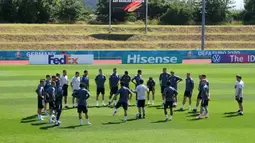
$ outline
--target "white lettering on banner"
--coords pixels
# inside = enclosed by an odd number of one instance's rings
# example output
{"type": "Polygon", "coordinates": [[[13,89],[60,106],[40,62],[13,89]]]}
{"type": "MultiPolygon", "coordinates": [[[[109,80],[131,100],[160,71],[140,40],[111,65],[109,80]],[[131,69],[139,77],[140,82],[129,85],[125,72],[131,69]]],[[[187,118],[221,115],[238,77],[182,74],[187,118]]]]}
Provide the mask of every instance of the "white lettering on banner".
{"type": "Polygon", "coordinates": [[[231,61],[231,63],[243,63],[243,57],[239,57],[236,55],[230,55],[231,61]]]}
{"type": "Polygon", "coordinates": [[[26,55],[28,57],[31,55],[56,55],[56,52],[27,52],[26,55]]]}
{"type": "Polygon", "coordinates": [[[255,55],[248,55],[248,62],[251,63],[255,62],[255,55]]]}
{"type": "Polygon", "coordinates": [[[29,58],[29,63],[32,64],[46,65],[49,64],[93,64],[94,60],[94,55],[89,54],[87,55],[30,55],[29,58]]]}
{"type": "Polygon", "coordinates": [[[170,57],[158,57],[160,56],[155,57],[151,56],[149,57],[137,55],[128,55],[127,59],[127,63],[142,63],[140,64],[148,63],[152,64],[159,63],[177,63],[178,61],[177,57],[174,56],[170,57]]]}
{"type": "Polygon", "coordinates": [[[224,54],[222,55],[231,54],[241,54],[240,51],[198,51],[198,56],[210,56],[216,54],[220,54],[218,55],[224,54]]]}

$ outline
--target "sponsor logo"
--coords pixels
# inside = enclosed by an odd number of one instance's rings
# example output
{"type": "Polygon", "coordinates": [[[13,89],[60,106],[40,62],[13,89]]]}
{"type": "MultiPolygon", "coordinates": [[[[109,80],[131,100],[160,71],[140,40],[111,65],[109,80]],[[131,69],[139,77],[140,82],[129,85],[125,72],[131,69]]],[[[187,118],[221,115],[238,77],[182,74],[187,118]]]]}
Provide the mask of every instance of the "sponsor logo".
{"type": "Polygon", "coordinates": [[[219,55],[213,55],[212,57],[212,61],[215,63],[219,63],[221,60],[221,56],[219,55]]]}
{"type": "Polygon", "coordinates": [[[133,12],[141,7],[142,7],[142,2],[140,1],[135,1],[131,3],[124,8],[124,11],[131,12],[133,12]]]}
{"type": "Polygon", "coordinates": [[[48,64],[78,64],[78,59],[80,58],[72,58],[71,55],[63,55],[60,57],[55,57],[55,55],[48,55],[48,64]]]}
{"type": "Polygon", "coordinates": [[[174,56],[166,56],[162,57],[158,56],[142,56],[138,54],[139,55],[128,55],[127,58],[127,63],[142,64],[161,64],[174,63],[178,63],[178,57],[174,56]]]}

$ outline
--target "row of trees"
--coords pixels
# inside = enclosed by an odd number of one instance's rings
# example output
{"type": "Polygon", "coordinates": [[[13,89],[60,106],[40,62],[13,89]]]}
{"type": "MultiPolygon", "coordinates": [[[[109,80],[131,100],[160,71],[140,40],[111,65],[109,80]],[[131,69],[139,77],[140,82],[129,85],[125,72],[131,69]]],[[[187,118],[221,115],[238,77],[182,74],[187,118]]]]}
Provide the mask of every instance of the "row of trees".
{"type": "MultiPolygon", "coordinates": [[[[79,21],[84,21],[92,23],[108,23],[108,11],[109,5],[108,0],[98,0],[97,9],[93,10],[86,8],[85,4],[83,0],[14,0],[0,0],[0,22],[17,23],[73,23],[79,21]]],[[[201,9],[202,5],[201,0],[149,0],[149,19],[157,21],[157,23],[162,24],[171,24],[175,25],[194,24],[201,23],[201,9]]],[[[238,21],[243,21],[250,24],[255,23],[255,0],[245,0],[245,10],[236,12],[230,11],[233,1],[229,0],[206,0],[206,20],[207,24],[216,24],[230,22],[233,20],[238,21]]],[[[112,18],[113,22],[120,22],[144,20],[144,13],[128,13],[116,12],[112,14],[112,18]]]]}
{"type": "Polygon", "coordinates": [[[86,20],[89,16],[90,12],[85,6],[83,2],[79,0],[0,0],[0,21],[4,22],[19,23],[49,23],[47,22],[56,23],[70,23],[74,22],[78,20],[86,20]]]}

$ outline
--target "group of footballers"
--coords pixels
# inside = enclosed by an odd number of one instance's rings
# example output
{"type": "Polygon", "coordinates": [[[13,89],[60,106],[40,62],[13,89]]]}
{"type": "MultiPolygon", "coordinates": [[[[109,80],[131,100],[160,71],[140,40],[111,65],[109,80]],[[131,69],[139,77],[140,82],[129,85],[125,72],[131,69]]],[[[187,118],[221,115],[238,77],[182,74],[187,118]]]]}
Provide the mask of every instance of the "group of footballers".
{"type": "MultiPolygon", "coordinates": [[[[76,72],[69,85],[67,70],[63,70],[63,75],[57,74],[53,76],[47,75],[45,80],[41,79],[36,91],[38,96],[38,119],[43,121],[42,110],[44,109],[45,114],[48,115],[47,109],[49,104],[49,114],[50,118],[48,122],[52,123],[55,118],[55,125],[57,126],[61,125],[59,120],[62,110],[62,101],[64,97],[64,108],[69,108],[67,105],[68,87],[71,86],[72,90],[72,102],[73,108],[77,108],[77,112],[79,113],[80,125],[82,125],[82,113],[85,113],[86,120],[86,124],[90,125],[91,124],[88,119],[88,103],[87,101],[90,96],[89,88],[90,80],[87,69],[81,78],[79,72],[76,72]]],[[[124,118],[123,122],[127,122],[127,109],[133,94],[135,94],[136,101],[136,105],[138,109],[137,118],[140,119],[145,118],[145,105],[146,97],[147,95],[148,104],[154,105],[156,81],[150,76],[146,85],[144,80],[142,77],[142,71],[138,69],[137,75],[131,78],[127,70],[124,74],[125,75],[119,76],[115,67],[112,74],[109,77],[110,94],[109,98],[108,105],[114,104],[114,110],[113,115],[116,114],[119,107],[123,107],[124,111],[124,118]],[[130,83],[135,84],[135,90],[130,90],[130,83]],[[150,102],[150,95],[152,92],[152,99],[150,102]],[[120,99],[117,101],[118,94],[120,99]]],[[[164,112],[167,120],[172,120],[173,112],[173,108],[177,106],[178,96],[178,83],[184,80],[176,75],[172,70],[169,74],[166,68],[163,68],[163,70],[159,77],[159,83],[160,83],[164,112]],[[166,109],[170,108],[170,119],[166,109]]],[[[201,119],[204,113],[206,119],[209,117],[208,106],[210,100],[209,83],[204,74],[199,75],[200,80],[198,88],[199,92],[197,98],[196,105],[192,112],[197,112],[200,103],[200,113],[197,118],[201,119]]],[[[106,106],[104,101],[106,76],[103,73],[102,69],[99,69],[99,74],[95,77],[96,89],[96,105],[97,107],[100,93],[102,97],[102,105],[106,106]]],[[[191,73],[187,73],[186,77],[184,97],[180,110],[184,110],[184,106],[188,97],[189,103],[188,109],[191,109],[192,96],[194,88],[194,81],[191,77],[191,73]]],[[[236,79],[237,81],[235,85],[236,93],[236,97],[239,107],[239,114],[243,116],[243,108],[242,104],[243,98],[243,90],[244,84],[240,75],[236,75],[236,79]]]]}

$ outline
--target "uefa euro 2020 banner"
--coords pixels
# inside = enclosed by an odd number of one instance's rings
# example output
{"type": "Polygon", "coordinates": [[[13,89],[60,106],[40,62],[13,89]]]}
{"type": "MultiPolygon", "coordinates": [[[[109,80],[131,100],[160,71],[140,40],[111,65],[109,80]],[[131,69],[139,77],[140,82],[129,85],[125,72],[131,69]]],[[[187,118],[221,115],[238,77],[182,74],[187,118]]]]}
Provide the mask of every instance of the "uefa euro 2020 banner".
{"type": "Polygon", "coordinates": [[[145,11],[145,0],[111,0],[112,2],[112,12],[135,12],[144,13],[145,11]]]}
{"type": "Polygon", "coordinates": [[[255,54],[229,54],[225,55],[221,54],[213,54],[211,57],[211,62],[214,63],[255,63],[255,54]]]}
{"type": "Polygon", "coordinates": [[[181,54],[178,52],[174,52],[170,54],[167,54],[163,52],[158,52],[152,53],[154,52],[148,52],[144,51],[142,52],[132,53],[128,53],[122,56],[122,64],[175,64],[182,63],[182,59],[183,61],[181,54]]]}
{"type": "Polygon", "coordinates": [[[63,55],[30,55],[29,58],[29,63],[32,64],[44,64],[42,65],[53,64],[57,65],[59,64],[63,65],[64,64],[93,64],[94,60],[94,55],[70,55],[67,54],[63,55]]]}

